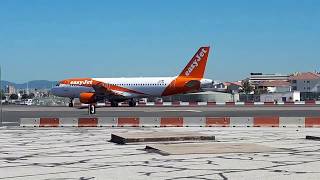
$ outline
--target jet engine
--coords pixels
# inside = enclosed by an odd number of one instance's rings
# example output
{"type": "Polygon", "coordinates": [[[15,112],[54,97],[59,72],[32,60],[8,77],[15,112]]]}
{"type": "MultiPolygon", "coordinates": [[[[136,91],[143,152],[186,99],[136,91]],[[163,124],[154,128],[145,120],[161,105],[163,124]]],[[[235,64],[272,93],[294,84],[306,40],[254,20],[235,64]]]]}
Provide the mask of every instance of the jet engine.
{"type": "Polygon", "coordinates": [[[95,93],[87,92],[85,93],[80,93],[80,95],[79,99],[81,103],[88,104],[95,103],[96,101],[96,95],[95,93]]]}

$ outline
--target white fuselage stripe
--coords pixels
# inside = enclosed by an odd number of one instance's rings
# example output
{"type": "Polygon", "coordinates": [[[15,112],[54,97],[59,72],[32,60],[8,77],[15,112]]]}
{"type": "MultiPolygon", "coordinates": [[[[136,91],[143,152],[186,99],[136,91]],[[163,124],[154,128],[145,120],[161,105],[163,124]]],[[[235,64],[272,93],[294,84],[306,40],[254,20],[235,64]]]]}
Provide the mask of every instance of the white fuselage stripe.
{"type": "Polygon", "coordinates": [[[111,84],[128,89],[141,93],[146,94],[144,95],[128,92],[124,92],[125,97],[126,96],[132,97],[153,96],[161,96],[164,91],[166,88],[176,77],[139,77],[133,78],[129,77],[131,78],[91,78],[94,80],[102,82],[111,84]]]}

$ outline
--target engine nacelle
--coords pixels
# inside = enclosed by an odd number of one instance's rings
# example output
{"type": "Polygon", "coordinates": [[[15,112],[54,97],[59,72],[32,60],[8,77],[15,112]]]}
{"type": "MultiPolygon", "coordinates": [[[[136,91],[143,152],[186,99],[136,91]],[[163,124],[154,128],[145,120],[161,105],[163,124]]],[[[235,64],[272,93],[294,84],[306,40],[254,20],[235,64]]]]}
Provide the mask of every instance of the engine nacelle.
{"type": "Polygon", "coordinates": [[[81,103],[88,104],[95,103],[96,101],[96,95],[97,94],[88,92],[86,93],[80,93],[80,95],[79,99],[81,103]]]}

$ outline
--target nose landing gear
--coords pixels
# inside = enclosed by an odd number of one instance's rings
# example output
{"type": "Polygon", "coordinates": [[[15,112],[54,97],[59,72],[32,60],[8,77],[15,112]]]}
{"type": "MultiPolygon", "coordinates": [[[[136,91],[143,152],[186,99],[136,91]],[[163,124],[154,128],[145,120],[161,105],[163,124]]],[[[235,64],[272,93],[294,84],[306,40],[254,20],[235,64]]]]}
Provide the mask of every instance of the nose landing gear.
{"type": "Polygon", "coordinates": [[[70,97],[70,101],[68,105],[69,107],[73,107],[74,106],[73,101],[75,99],[71,98],[70,97]]]}

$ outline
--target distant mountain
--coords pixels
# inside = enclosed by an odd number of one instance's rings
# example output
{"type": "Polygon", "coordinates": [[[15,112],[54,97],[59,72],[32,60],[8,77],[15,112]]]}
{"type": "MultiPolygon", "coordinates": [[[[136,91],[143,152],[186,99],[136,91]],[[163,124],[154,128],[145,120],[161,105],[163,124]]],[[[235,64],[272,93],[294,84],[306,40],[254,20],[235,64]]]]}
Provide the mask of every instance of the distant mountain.
{"type": "Polygon", "coordinates": [[[57,83],[57,81],[38,80],[33,80],[35,81],[31,81],[24,83],[20,84],[7,81],[2,81],[2,87],[0,88],[4,89],[7,85],[12,85],[17,89],[27,89],[25,88],[34,89],[49,89],[56,85],[57,83]]]}

